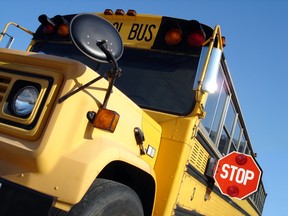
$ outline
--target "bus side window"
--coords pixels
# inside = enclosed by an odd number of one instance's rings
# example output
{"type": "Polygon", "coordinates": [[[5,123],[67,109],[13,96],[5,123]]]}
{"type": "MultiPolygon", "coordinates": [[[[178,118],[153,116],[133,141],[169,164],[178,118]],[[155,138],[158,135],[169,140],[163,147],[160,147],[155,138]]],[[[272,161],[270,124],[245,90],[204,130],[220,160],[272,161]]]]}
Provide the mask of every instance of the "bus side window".
{"type": "Polygon", "coordinates": [[[223,71],[219,71],[218,75],[217,82],[219,86],[218,90],[214,93],[213,94],[209,94],[208,97],[205,107],[206,115],[202,122],[203,125],[207,131],[209,135],[209,136],[216,146],[216,141],[217,135],[223,114],[225,105],[227,98],[228,97],[226,84],[224,80],[223,74],[221,72],[223,71]]]}

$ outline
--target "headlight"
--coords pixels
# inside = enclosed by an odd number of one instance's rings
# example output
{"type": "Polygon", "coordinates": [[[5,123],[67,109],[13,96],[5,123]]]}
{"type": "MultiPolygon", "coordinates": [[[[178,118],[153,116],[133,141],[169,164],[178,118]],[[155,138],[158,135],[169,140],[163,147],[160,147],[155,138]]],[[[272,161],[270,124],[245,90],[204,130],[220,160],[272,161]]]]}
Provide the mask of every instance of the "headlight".
{"type": "Polygon", "coordinates": [[[33,86],[26,86],[22,88],[16,93],[14,99],[13,97],[12,105],[11,107],[15,115],[22,117],[28,116],[32,111],[34,107],[36,102],[39,95],[39,91],[33,86]]]}

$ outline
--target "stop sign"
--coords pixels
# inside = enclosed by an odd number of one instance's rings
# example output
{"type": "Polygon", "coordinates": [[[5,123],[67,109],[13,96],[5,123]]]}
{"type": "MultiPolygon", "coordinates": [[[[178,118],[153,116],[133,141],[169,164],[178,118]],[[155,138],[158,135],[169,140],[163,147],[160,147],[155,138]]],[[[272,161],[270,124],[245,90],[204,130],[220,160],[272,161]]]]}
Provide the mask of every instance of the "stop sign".
{"type": "Polygon", "coordinates": [[[218,160],[217,165],[216,163],[214,174],[214,178],[217,183],[222,194],[226,195],[240,199],[244,199],[245,198],[256,191],[257,191],[262,172],[261,171],[257,164],[252,157],[252,156],[233,151],[235,152],[231,153],[218,160]]]}

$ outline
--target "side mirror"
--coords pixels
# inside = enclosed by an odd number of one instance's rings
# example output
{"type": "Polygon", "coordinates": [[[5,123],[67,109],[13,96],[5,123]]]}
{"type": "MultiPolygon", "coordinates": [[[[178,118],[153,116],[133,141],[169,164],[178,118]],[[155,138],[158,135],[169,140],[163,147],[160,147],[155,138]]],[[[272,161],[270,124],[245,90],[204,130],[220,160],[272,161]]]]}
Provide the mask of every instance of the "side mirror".
{"type": "Polygon", "coordinates": [[[203,81],[201,90],[205,91],[203,92],[213,93],[216,91],[217,87],[217,77],[219,69],[222,53],[221,49],[214,47],[212,49],[209,56],[209,47],[202,47],[201,55],[200,56],[197,74],[199,77],[199,79],[196,80],[201,82],[200,77],[203,77],[202,76],[203,71],[205,64],[207,64],[206,69],[205,75],[203,81]]]}
{"type": "MultiPolygon", "coordinates": [[[[87,114],[87,118],[94,127],[114,132],[120,117],[118,113],[112,110],[106,109],[109,98],[112,92],[112,88],[116,77],[120,76],[121,69],[118,67],[117,60],[122,56],[124,47],[122,40],[118,32],[114,27],[114,26],[104,19],[98,16],[91,14],[84,14],[75,15],[70,24],[70,33],[72,41],[77,48],[85,55],[94,60],[105,63],[113,63],[113,69],[109,71],[108,78],[108,83],[109,83],[103,103],[98,112],[90,111],[87,114]]],[[[67,98],[92,84],[102,78],[104,76],[100,76],[59,99],[60,103],[67,98]]]]}
{"type": "Polygon", "coordinates": [[[217,87],[217,77],[219,69],[222,53],[222,51],[218,48],[213,47],[211,52],[209,62],[207,68],[206,74],[204,80],[202,88],[202,90],[206,92],[213,93],[216,91],[217,87]]]}
{"type": "Polygon", "coordinates": [[[99,44],[105,40],[105,49],[109,51],[112,55],[116,61],[122,56],[123,50],[123,43],[121,38],[118,32],[113,25],[104,19],[98,16],[92,14],[84,13],[75,16],[72,20],[70,24],[70,33],[72,41],[77,48],[84,54],[90,58],[99,62],[108,63],[111,59],[107,57],[107,53],[103,52],[99,44]]]}

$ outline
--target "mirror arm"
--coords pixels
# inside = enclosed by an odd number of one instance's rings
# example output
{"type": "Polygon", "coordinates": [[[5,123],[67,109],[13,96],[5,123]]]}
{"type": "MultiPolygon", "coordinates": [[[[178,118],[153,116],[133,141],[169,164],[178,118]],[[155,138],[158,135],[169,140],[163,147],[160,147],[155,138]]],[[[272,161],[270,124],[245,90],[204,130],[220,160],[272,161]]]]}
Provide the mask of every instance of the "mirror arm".
{"type": "Polygon", "coordinates": [[[97,45],[106,56],[108,61],[113,64],[113,68],[115,72],[118,70],[119,70],[118,64],[115,59],[111,51],[108,49],[107,44],[107,40],[99,40],[98,42],[97,40],[97,45]]]}
{"type": "Polygon", "coordinates": [[[114,57],[112,53],[108,48],[106,42],[107,44],[107,40],[99,40],[98,42],[97,40],[97,45],[103,52],[106,56],[108,61],[113,64],[113,69],[109,71],[108,76],[108,81],[109,83],[107,91],[102,105],[102,108],[106,108],[108,101],[112,92],[112,90],[116,77],[119,77],[121,74],[121,70],[118,66],[118,64],[114,57]]]}

